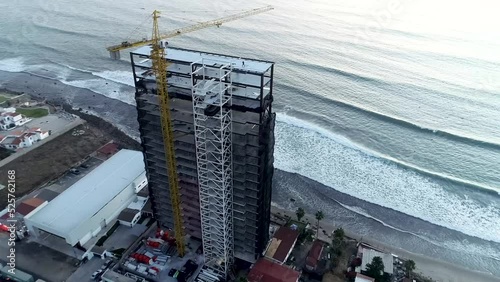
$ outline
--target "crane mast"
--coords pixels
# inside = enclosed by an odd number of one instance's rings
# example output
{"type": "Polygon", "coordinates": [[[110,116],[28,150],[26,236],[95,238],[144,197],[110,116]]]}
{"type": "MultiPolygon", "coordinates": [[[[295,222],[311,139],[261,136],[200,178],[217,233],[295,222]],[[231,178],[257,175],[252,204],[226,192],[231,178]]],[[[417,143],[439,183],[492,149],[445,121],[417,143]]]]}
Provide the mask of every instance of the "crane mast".
{"type": "Polygon", "coordinates": [[[170,103],[167,88],[167,62],[165,58],[165,47],[162,41],[158,25],[159,11],[155,10],[153,13],[153,23],[152,46],[151,52],[152,68],[156,77],[157,93],[160,104],[161,124],[163,139],[165,150],[166,165],[168,172],[169,188],[172,205],[174,224],[174,229],[177,249],[180,256],[184,256],[185,252],[184,235],[181,210],[181,202],[175,155],[172,118],[170,112],[170,103]]]}

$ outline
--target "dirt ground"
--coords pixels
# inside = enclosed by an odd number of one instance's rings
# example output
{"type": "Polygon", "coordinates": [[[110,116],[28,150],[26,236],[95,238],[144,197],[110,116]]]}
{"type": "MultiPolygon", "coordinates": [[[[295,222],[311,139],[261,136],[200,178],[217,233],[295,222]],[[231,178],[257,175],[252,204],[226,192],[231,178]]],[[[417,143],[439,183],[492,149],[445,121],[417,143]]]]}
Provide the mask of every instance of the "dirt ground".
{"type": "MultiPolygon", "coordinates": [[[[87,123],[79,126],[29,152],[0,168],[0,183],[7,184],[8,170],[15,170],[16,200],[44,184],[60,176],[73,166],[77,164],[84,158],[112,139],[126,149],[136,146],[131,146],[129,140],[122,139],[117,140],[113,130],[99,129],[104,127],[87,123]],[[76,136],[72,135],[76,131],[83,132],[83,134],[76,136]]],[[[6,206],[7,196],[7,189],[0,190],[0,210],[6,206]]],[[[110,125],[108,129],[113,128],[110,125]]]]}

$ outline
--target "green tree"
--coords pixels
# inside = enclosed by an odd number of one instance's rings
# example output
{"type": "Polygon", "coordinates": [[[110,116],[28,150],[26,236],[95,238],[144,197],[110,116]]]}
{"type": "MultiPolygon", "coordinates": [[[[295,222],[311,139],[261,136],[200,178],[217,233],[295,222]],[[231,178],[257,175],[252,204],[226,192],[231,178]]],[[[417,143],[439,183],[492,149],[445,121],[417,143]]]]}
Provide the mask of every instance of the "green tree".
{"type": "Polygon", "coordinates": [[[341,240],[342,241],[343,241],[345,234],[344,230],[342,229],[344,228],[336,228],[338,229],[334,230],[334,238],[337,238],[341,240]]]}
{"type": "Polygon", "coordinates": [[[303,208],[299,207],[296,212],[296,215],[299,222],[300,222],[303,217],[305,216],[305,212],[303,208]]]}
{"type": "Polygon", "coordinates": [[[411,273],[415,270],[416,266],[415,262],[414,261],[410,259],[411,260],[408,260],[404,262],[404,266],[406,270],[406,271],[408,274],[408,278],[411,278],[411,273]]]}
{"type": "Polygon", "coordinates": [[[384,273],[384,265],[382,260],[381,257],[377,256],[373,258],[371,263],[367,263],[366,266],[366,274],[371,277],[375,279],[376,282],[381,282],[383,281],[384,273]]]}
{"type": "Polygon", "coordinates": [[[317,221],[317,227],[316,238],[318,238],[319,227],[319,223],[324,217],[324,213],[321,211],[317,211],[315,215],[315,217],[317,221]]]}
{"type": "Polygon", "coordinates": [[[248,282],[248,279],[245,277],[240,277],[239,280],[239,282],[248,282]]]}

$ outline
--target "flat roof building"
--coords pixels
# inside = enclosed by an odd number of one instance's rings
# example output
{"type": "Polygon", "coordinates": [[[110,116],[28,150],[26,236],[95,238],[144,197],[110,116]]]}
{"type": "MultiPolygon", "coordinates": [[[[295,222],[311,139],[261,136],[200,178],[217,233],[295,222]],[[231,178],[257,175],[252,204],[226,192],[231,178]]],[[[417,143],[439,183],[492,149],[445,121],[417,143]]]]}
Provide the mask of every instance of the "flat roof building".
{"type": "Polygon", "coordinates": [[[122,150],[96,168],[51,201],[37,212],[25,217],[26,227],[36,236],[40,230],[65,239],[67,243],[73,246],[79,243],[83,245],[91,238],[97,235],[101,229],[117,218],[118,214],[134,200],[138,191],[146,186],[147,182],[143,162],[143,156],[141,152],[129,150],[122,150]]]}
{"type": "Polygon", "coordinates": [[[385,272],[392,275],[393,273],[393,267],[394,257],[390,254],[376,250],[369,245],[362,243],[358,246],[358,257],[361,257],[362,260],[361,271],[366,271],[367,267],[365,266],[369,263],[371,263],[374,257],[379,257],[382,259],[384,266],[384,272],[385,272]]]}

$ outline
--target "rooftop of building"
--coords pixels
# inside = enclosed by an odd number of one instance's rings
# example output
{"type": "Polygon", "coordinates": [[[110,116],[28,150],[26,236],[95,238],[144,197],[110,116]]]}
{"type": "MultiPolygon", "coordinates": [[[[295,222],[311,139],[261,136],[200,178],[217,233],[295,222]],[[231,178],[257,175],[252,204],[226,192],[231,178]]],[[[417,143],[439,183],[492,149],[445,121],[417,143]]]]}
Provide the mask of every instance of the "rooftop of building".
{"type": "Polygon", "coordinates": [[[379,257],[382,259],[384,266],[384,270],[386,273],[393,274],[393,263],[394,259],[392,255],[387,253],[381,252],[366,246],[361,245],[360,248],[361,248],[361,252],[362,262],[361,269],[362,271],[366,271],[366,264],[371,263],[374,257],[379,257]]]}
{"type": "Polygon", "coordinates": [[[44,189],[40,191],[41,192],[37,194],[36,197],[47,201],[50,201],[57,197],[60,194],[56,192],[49,189],[44,189]]]}
{"type": "Polygon", "coordinates": [[[110,155],[116,153],[118,150],[119,149],[117,144],[111,142],[104,145],[97,150],[97,152],[106,155],[110,155]]]}
{"type": "Polygon", "coordinates": [[[321,256],[322,251],[324,246],[323,242],[319,240],[315,240],[306,258],[306,265],[310,267],[315,268],[316,267],[321,256]]]}
{"type": "Polygon", "coordinates": [[[121,211],[118,217],[118,220],[121,220],[125,222],[131,222],[140,211],[128,208],[126,208],[122,211],[121,211]]]}
{"type": "MultiPolygon", "coordinates": [[[[148,200],[148,198],[140,196],[138,196],[134,201],[129,204],[127,208],[133,210],[139,210],[139,211],[143,209],[146,204],[148,200]]],[[[148,188],[144,188],[142,189],[146,189],[148,188]]]]}
{"type": "Polygon", "coordinates": [[[141,152],[129,150],[121,150],[111,158],[104,162],[51,201],[44,207],[32,216],[31,220],[63,233],[67,233],[92,216],[96,213],[144,172],[143,154],[141,152]]]}
{"type": "MultiPolygon", "coordinates": [[[[254,59],[244,58],[226,55],[210,53],[199,51],[168,47],[166,50],[166,56],[167,60],[174,61],[189,62],[189,63],[201,61],[202,59],[220,62],[221,61],[226,61],[229,63],[233,63],[233,69],[245,71],[250,71],[260,73],[265,73],[272,67],[274,63],[267,61],[263,61],[254,59]]],[[[150,57],[151,46],[147,45],[135,50],[131,53],[150,57]]]]}
{"type": "Polygon", "coordinates": [[[255,264],[250,271],[247,278],[249,282],[297,282],[300,276],[300,273],[286,266],[280,265],[272,262],[266,259],[260,258],[255,264]]]}
{"type": "Polygon", "coordinates": [[[375,280],[375,279],[365,275],[358,273],[357,274],[355,280],[355,282],[374,282],[375,280]]]}
{"type": "Polygon", "coordinates": [[[278,261],[284,263],[292,250],[299,235],[299,231],[291,229],[292,228],[282,226],[277,230],[267,248],[264,256],[278,261]]]}

